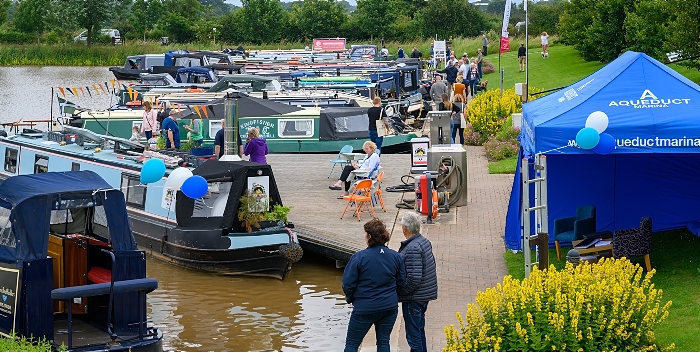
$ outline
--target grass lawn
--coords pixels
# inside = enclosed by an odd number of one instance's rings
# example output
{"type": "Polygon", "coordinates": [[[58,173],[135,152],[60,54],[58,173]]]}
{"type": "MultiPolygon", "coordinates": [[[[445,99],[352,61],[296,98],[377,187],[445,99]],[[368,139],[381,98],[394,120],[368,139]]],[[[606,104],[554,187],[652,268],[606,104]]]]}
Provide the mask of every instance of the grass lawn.
{"type": "MultiPolygon", "coordinates": [[[[669,312],[669,317],[654,330],[659,344],[663,346],[675,343],[677,351],[699,351],[698,334],[700,323],[700,269],[700,238],[695,236],[686,229],[654,233],[651,257],[652,267],[657,271],[652,280],[656,288],[663,290],[663,301],[669,300],[673,302],[669,312]]],[[[505,254],[506,265],[510,275],[520,279],[524,277],[524,260],[522,252],[516,254],[508,250],[505,254]]],[[[557,261],[555,249],[549,249],[549,262],[559,269],[565,265],[565,255],[571,247],[563,247],[562,252],[563,261],[557,261]]],[[[643,265],[643,258],[639,257],[632,260],[643,265]]]]}
{"type": "Polygon", "coordinates": [[[515,156],[506,159],[494,162],[490,162],[488,165],[489,174],[514,174],[516,167],[516,162],[518,161],[517,156],[515,156]]]}

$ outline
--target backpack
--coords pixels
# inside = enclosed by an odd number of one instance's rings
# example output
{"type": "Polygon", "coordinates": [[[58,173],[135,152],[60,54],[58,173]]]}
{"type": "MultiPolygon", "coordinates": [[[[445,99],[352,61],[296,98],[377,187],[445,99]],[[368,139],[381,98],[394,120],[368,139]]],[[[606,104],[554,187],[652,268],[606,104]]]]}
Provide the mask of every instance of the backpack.
{"type": "Polygon", "coordinates": [[[170,114],[170,108],[166,108],[162,111],[159,111],[157,114],[157,122],[161,125],[165,118],[167,118],[170,114]]]}

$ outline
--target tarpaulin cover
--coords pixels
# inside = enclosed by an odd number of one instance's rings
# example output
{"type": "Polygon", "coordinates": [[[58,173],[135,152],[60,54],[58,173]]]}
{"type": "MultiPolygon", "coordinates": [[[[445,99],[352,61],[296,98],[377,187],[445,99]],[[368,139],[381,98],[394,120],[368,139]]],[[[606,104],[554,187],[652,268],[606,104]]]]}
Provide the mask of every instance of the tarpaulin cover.
{"type": "Polygon", "coordinates": [[[209,160],[194,170],[192,174],[204,177],[209,182],[231,182],[230,193],[222,216],[202,217],[193,217],[194,205],[194,199],[186,197],[180,190],[177,195],[176,214],[179,227],[188,228],[213,229],[219,228],[234,232],[246,232],[237,217],[239,200],[247,188],[248,177],[269,176],[269,188],[268,193],[271,205],[282,204],[271,166],[263,164],[245,161],[227,161],[209,160]]]}
{"type": "Polygon", "coordinates": [[[7,179],[0,184],[0,206],[10,210],[11,229],[15,246],[0,245],[0,260],[6,262],[14,262],[29,261],[46,258],[47,252],[51,210],[63,209],[61,200],[87,200],[104,207],[111,241],[115,251],[130,250],[136,249],[136,242],[129,226],[129,222],[123,193],[119,190],[114,189],[97,174],[91,171],[72,171],[70,172],[56,172],[14,176],[7,179]]]}
{"type": "Polygon", "coordinates": [[[367,113],[368,108],[358,107],[360,108],[350,107],[340,107],[336,108],[323,108],[320,114],[319,135],[319,140],[343,140],[364,138],[368,138],[368,133],[369,119],[367,113]]]}
{"type": "MultiPolygon", "coordinates": [[[[552,234],[554,219],[573,216],[578,205],[596,205],[597,231],[638,227],[642,216],[652,217],[654,231],[684,227],[700,219],[698,208],[700,201],[700,131],[697,127],[700,108],[700,87],[666,66],[642,53],[628,52],[595,73],[564,89],[523,105],[523,128],[520,138],[525,157],[539,153],[547,155],[547,187],[548,231],[552,234]],[[590,114],[597,111],[606,113],[609,125],[603,132],[611,135],[615,140],[616,147],[609,155],[600,155],[591,150],[578,148],[575,135],[584,127],[590,114]]],[[[513,188],[506,221],[505,241],[509,249],[521,249],[521,208],[520,186],[513,188]]],[[[514,184],[522,185],[520,175],[516,172],[514,184]]]]}

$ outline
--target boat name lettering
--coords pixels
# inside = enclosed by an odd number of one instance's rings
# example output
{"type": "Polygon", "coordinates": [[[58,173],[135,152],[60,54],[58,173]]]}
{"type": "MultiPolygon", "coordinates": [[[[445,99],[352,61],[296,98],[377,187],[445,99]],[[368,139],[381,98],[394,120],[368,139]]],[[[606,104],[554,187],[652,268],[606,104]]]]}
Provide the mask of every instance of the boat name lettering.
{"type": "Polygon", "coordinates": [[[0,287],[0,294],[2,295],[6,295],[12,297],[16,296],[14,290],[5,288],[6,287],[2,287],[1,289],[0,287]]]}

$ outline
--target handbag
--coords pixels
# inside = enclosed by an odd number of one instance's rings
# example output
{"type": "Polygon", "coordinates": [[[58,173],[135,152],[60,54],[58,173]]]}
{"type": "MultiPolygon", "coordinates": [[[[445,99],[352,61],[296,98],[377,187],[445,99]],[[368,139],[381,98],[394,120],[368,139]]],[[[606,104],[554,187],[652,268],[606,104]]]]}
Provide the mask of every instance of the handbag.
{"type": "Polygon", "coordinates": [[[387,136],[391,134],[390,131],[391,129],[384,118],[384,109],[382,109],[380,114],[380,118],[379,119],[375,121],[377,132],[378,137],[382,137],[387,136]]]}

